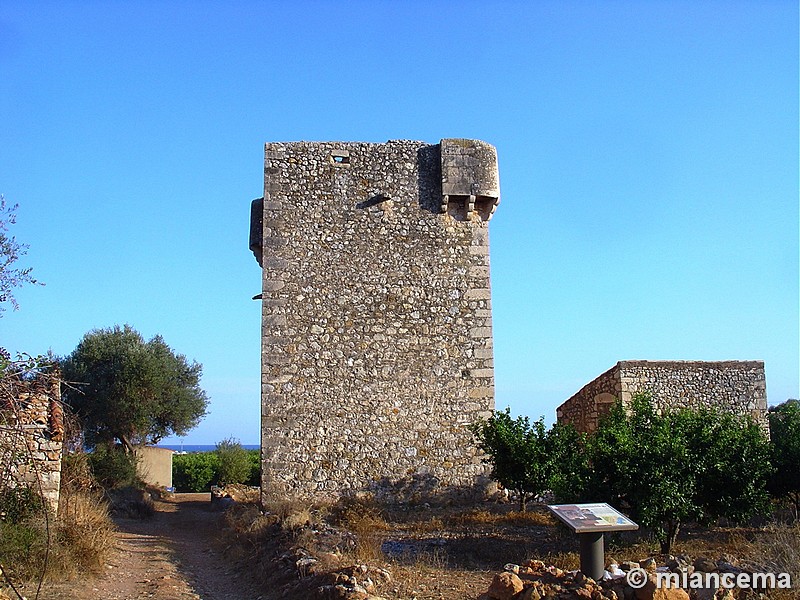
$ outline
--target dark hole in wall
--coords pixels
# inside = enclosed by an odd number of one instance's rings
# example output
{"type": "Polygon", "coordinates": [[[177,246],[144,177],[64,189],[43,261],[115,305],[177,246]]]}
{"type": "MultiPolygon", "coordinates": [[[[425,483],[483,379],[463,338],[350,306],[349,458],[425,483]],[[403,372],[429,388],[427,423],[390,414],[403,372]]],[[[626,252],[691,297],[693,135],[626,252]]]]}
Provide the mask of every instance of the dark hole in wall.
{"type": "Polygon", "coordinates": [[[418,196],[421,209],[433,213],[441,213],[442,190],[441,173],[441,148],[440,144],[422,146],[417,152],[418,176],[418,196]]]}
{"type": "Polygon", "coordinates": [[[356,204],[356,209],[365,209],[374,206],[383,202],[390,199],[389,196],[384,195],[379,193],[363,201],[356,204]]]}

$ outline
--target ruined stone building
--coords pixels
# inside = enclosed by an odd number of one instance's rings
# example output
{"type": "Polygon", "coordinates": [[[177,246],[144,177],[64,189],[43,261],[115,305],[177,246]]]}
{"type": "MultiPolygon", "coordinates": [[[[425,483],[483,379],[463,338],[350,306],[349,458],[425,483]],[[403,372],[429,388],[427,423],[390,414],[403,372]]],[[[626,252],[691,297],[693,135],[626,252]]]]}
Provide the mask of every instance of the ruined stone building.
{"type": "Polygon", "coordinates": [[[500,199],[496,150],[478,140],[444,139],[438,145],[408,140],[377,143],[308,142],[266,143],[264,197],[252,203],[250,246],[262,268],[262,493],[267,497],[336,495],[364,490],[401,492],[422,489],[433,491],[473,486],[485,471],[468,425],[494,408],[494,392],[488,223],[500,199]]]}
{"type": "Polygon", "coordinates": [[[767,407],[764,363],[760,361],[727,361],[717,362],[695,361],[640,361],[620,362],[588,384],[557,408],[557,421],[565,423],[572,423],[579,431],[592,432],[597,428],[598,420],[607,413],[618,398],[625,405],[638,393],[649,393],[657,409],[711,407],[719,410],[752,417],[767,428],[767,407]]]}
{"type": "Polygon", "coordinates": [[[0,490],[22,486],[29,487],[42,495],[53,511],[57,512],[60,490],[62,449],[64,434],[64,422],[60,391],[60,382],[57,377],[42,376],[32,379],[27,379],[6,373],[0,386],[0,490]]]}

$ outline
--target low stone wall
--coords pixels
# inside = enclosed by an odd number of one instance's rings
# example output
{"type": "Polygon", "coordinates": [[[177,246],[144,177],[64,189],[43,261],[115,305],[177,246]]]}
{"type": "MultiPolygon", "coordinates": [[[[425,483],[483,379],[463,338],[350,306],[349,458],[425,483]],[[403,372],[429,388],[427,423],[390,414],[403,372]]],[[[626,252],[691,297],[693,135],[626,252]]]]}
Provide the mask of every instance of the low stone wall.
{"type": "Polygon", "coordinates": [[[619,363],[585,386],[578,392],[556,409],[556,413],[558,422],[571,424],[580,431],[588,433],[595,430],[599,420],[610,408],[621,394],[621,383],[619,373],[620,369],[619,363]]]}
{"type": "Polygon", "coordinates": [[[0,394],[0,489],[24,485],[40,492],[55,512],[58,506],[61,471],[61,459],[64,430],[63,414],[60,398],[60,383],[58,378],[44,376],[31,380],[26,380],[10,375],[3,378],[0,394]]]}
{"type": "Polygon", "coordinates": [[[708,407],[735,414],[750,416],[767,428],[767,405],[764,363],[760,361],[622,361],[585,386],[557,409],[558,422],[572,423],[579,431],[589,432],[594,431],[600,418],[606,414],[618,397],[625,406],[638,393],[649,393],[658,409],[671,408],[693,408],[708,407]]]}

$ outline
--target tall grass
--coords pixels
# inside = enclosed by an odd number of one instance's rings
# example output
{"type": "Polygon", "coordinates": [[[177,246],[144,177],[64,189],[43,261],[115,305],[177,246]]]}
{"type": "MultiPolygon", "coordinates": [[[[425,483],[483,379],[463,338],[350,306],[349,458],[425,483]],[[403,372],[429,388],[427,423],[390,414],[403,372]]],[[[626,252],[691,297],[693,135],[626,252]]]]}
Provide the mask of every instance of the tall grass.
{"type": "Polygon", "coordinates": [[[65,575],[72,577],[79,574],[99,570],[105,562],[114,545],[114,526],[109,516],[107,504],[97,492],[84,489],[62,491],[59,513],[56,523],[56,538],[51,559],[50,575],[61,577],[65,575]]]}
{"type": "Polygon", "coordinates": [[[106,504],[97,493],[87,490],[66,490],[61,496],[58,518],[44,514],[44,507],[26,514],[23,518],[0,521],[0,561],[7,576],[13,581],[52,580],[70,579],[80,574],[98,570],[103,564],[114,544],[114,527],[109,517],[106,504]],[[47,568],[42,572],[44,564],[47,568]]]}

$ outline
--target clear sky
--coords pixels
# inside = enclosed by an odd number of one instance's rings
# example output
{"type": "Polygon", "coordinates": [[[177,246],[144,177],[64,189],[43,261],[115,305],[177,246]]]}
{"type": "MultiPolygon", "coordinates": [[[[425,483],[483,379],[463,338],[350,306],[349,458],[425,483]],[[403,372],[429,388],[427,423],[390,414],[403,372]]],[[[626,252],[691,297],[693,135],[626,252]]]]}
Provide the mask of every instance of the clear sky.
{"type": "Polygon", "coordinates": [[[490,225],[497,407],[553,421],[556,406],[621,359],[765,360],[770,405],[798,394],[798,6],[796,1],[441,1],[189,2],[4,0],[0,8],[0,193],[19,206],[15,236],[31,246],[23,261],[46,286],[19,289],[20,310],[0,318],[0,344],[15,352],[69,354],[88,330],[128,323],[148,338],[160,333],[175,350],[204,365],[203,386],[211,397],[210,414],[184,441],[208,445],[230,436],[259,443],[259,309],[260,271],[248,248],[249,201],[263,194],[263,142],[305,140],[385,141],[391,139],[480,138],[498,147],[503,201],[490,225]]]}

